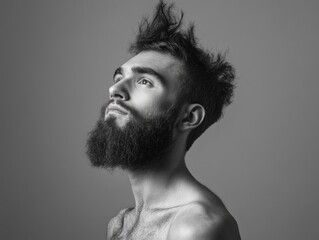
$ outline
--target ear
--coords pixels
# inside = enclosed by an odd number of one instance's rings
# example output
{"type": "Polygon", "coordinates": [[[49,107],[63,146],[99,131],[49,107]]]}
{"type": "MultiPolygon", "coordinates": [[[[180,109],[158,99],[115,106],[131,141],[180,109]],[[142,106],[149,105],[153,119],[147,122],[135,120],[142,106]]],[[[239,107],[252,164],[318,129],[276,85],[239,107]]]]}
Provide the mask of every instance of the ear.
{"type": "Polygon", "coordinates": [[[182,131],[191,130],[195,128],[201,124],[204,119],[205,115],[205,110],[203,106],[199,104],[191,104],[187,106],[186,107],[183,114],[183,115],[178,124],[178,130],[182,131]]]}

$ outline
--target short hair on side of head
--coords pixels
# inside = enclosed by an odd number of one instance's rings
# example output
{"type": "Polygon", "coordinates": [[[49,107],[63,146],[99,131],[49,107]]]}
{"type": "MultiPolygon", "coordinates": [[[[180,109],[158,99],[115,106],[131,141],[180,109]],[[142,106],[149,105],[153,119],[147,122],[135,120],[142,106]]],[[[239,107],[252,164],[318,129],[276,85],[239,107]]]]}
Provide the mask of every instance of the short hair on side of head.
{"type": "Polygon", "coordinates": [[[133,54],[137,54],[143,51],[151,50],[169,54],[180,60],[184,66],[184,72],[181,80],[179,96],[180,101],[185,101],[189,103],[197,103],[202,105],[205,110],[205,117],[201,124],[190,132],[186,144],[186,150],[188,151],[194,142],[207,128],[220,119],[223,115],[223,109],[232,102],[234,88],[235,70],[233,66],[226,60],[226,54],[221,52],[214,53],[200,47],[194,33],[194,24],[190,24],[186,30],[182,29],[184,15],[182,11],[179,16],[173,12],[174,3],[168,4],[160,0],[156,7],[155,12],[152,19],[143,18],[139,26],[139,30],[135,40],[130,46],[129,52],[133,54]]]}

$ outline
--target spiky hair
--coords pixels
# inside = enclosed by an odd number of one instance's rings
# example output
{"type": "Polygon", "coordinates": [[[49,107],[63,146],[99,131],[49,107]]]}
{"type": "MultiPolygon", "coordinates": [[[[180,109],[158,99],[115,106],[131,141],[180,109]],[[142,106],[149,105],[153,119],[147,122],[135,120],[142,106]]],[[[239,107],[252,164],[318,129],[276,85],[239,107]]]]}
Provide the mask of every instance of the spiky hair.
{"type": "Polygon", "coordinates": [[[178,15],[173,12],[174,4],[168,4],[160,0],[156,7],[155,12],[151,20],[147,18],[143,18],[139,26],[139,30],[134,43],[131,44],[129,50],[131,54],[137,54],[143,51],[151,50],[170,54],[180,60],[184,65],[184,73],[180,85],[180,100],[190,103],[197,103],[202,105],[205,110],[205,118],[199,126],[191,131],[188,137],[185,150],[189,150],[195,140],[211,125],[217,121],[222,117],[224,107],[230,104],[232,101],[234,86],[235,70],[231,64],[226,61],[224,53],[219,52],[215,53],[207,50],[200,47],[194,33],[194,24],[190,24],[186,29],[182,29],[184,12],[178,15]]]}

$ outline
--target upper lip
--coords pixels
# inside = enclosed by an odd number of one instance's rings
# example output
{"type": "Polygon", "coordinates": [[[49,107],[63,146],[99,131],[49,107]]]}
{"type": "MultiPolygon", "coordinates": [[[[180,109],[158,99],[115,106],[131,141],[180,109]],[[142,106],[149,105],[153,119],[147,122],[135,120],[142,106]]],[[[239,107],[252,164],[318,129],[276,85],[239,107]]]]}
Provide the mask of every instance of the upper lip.
{"type": "Polygon", "coordinates": [[[113,105],[109,105],[107,108],[107,113],[110,111],[114,111],[114,110],[119,112],[123,114],[128,114],[128,112],[118,105],[111,104],[113,105]]]}

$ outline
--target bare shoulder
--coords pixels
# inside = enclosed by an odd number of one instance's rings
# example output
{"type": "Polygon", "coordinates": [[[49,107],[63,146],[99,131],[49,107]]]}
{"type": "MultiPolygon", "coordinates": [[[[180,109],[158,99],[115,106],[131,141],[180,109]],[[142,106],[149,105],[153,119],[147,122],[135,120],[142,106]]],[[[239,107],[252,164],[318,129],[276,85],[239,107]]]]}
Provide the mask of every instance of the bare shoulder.
{"type": "Polygon", "coordinates": [[[171,225],[168,234],[167,240],[177,240],[181,239],[186,240],[216,240],[214,239],[223,240],[240,240],[239,230],[237,224],[235,220],[222,204],[217,206],[206,202],[194,202],[189,204],[180,212],[171,225]]]}
{"type": "Polygon", "coordinates": [[[107,235],[106,240],[111,239],[112,235],[113,237],[114,232],[117,232],[121,227],[122,229],[123,222],[123,218],[126,212],[130,211],[132,209],[130,208],[125,208],[118,212],[118,214],[112,218],[110,220],[107,227],[107,235]]]}

